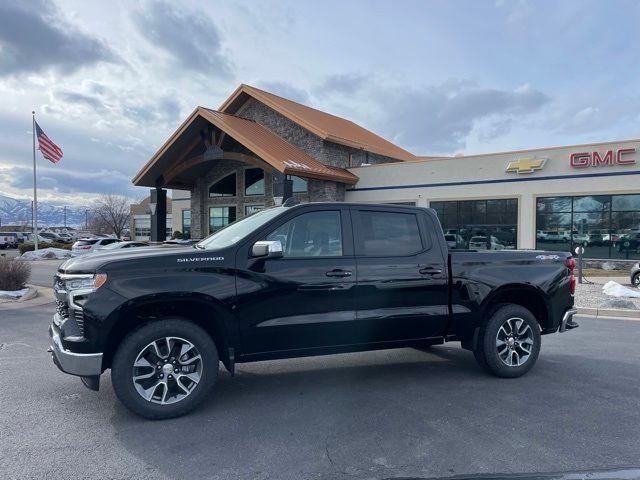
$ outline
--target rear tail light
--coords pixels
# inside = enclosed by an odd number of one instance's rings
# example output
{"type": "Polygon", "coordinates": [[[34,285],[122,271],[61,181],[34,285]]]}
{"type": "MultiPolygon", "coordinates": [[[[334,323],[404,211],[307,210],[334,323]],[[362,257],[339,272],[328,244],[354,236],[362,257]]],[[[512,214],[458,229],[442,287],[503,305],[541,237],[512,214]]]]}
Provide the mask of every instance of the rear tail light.
{"type": "Polygon", "coordinates": [[[576,279],[574,274],[575,264],[575,259],[571,257],[566,259],[566,265],[569,270],[570,276],[569,289],[570,287],[570,294],[573,295],[575,294],[576,286],[576,279]]]}

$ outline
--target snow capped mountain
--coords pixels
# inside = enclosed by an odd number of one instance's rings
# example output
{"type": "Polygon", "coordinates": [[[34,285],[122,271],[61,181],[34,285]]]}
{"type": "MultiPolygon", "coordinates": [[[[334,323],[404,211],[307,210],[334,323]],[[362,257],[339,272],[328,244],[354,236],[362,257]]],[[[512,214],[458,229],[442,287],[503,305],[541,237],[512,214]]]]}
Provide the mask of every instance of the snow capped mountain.
{"type": "MultiPolygon", "coordinates": [[[[4,195],[0,194],[0,226],[7,225],[31,225],[32,219],[32,208],[30,200],[17,199],[4,195]]],[[[51,202],[38,202],[38,224],[43,227],[50,226],[60,226],[64,224],[64,206],[55,204],[51,202]]],[[[66,207],[66,222],[67,226],[82,226],[85,222],[85,207],[66,207]]]]}

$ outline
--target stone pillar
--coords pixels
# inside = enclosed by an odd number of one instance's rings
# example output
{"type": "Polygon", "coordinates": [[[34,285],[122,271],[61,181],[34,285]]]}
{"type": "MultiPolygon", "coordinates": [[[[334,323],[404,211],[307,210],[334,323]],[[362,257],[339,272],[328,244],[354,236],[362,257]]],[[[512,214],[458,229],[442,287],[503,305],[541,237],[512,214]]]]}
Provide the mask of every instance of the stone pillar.
{"type": "Polygon", "coordinates": [[[162,242],[166,240],[166,218],[167,214],[166,191],[160,188],[151,189],[150,196],[151,224],[151,229],[150,242],[162,242]]]}

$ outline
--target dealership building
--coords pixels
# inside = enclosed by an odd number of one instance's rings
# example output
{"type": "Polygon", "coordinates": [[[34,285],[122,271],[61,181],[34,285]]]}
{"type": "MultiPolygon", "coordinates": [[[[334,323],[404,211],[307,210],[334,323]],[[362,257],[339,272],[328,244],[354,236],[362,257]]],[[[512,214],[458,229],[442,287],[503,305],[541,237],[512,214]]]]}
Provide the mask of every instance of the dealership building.
{"type": "Polygon", "coordinates": [[[227,224],[277,202],[281,197],[291,195],[302,201],[342,201],[404,204],[435,208],[451,248],[468,248],[470,241],[492,249],[515,248],[536,248],[567,251],[581,244],[587,258],[631,260],[640,258],[640,232],[639,139],[453,157],[419,157],[347,120],[246,85],[241,85],[218,110],[198,107],[133,179],[135,185],[151,187],[152,214],[151,235],[166,231],[166,189],[173,189],[171,227],[195,238],[203,237],[227,224]]]}

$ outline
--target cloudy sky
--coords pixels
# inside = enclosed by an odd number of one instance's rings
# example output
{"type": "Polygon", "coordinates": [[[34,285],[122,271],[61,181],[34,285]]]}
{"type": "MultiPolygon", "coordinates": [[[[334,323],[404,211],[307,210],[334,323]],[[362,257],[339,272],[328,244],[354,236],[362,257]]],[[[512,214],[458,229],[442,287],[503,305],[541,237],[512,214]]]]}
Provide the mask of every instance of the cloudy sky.
{"type": "Polygon", "coordinates": [[[48,1],[0,2],[0,193],[26,198],[31,195],[31,110],[35,109],[40,126],[64,151],[64,159],[55,166],[39,157],[39,194],[46,199],[81,205],[104,191],[143,197],[147,191],[133,187],[130,179],[197,105],[216,107],[241,83],[247,83],[353,120],[418,155],[476,153],[639,137],[640,103],[640,1],[425,0],[421,1],[208,1],[154,2],[64,0],[48,1]]]}

